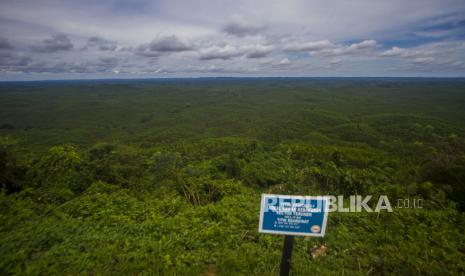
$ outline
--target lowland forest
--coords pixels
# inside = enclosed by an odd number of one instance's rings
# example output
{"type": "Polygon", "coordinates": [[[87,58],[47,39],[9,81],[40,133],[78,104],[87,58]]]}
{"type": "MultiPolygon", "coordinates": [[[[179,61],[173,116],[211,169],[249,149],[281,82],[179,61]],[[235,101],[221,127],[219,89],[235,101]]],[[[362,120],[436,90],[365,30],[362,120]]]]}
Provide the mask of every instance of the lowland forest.
{"type": "Polygon", "coordinates": [[[0,275],[74,275],[78,274],[165,275],[278,275],[283,236],[258,233],[258,225],[261,193],[300,195],[357,195],[388,196],[394,212],[330,213],[325,238],[295,237],[291,275],[331,274],[346,275],[412,274],[431,275],[465,274],[465,79],[391,78],[201,78],[191,79],[0,82],[0,275]],[[397,204],[406,200],[422,200],[421,209],[397,204]],[[328,250],[318,256],[314,249],[324,246],[328,250]]]}

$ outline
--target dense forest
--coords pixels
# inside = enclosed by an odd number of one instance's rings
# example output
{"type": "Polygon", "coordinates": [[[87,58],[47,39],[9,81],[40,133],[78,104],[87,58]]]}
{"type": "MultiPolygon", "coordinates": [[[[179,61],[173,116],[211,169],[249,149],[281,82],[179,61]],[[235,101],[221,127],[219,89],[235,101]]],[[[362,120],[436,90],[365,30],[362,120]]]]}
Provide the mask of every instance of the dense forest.
{"type": "Polygon", "coordinates": [[[0,83],[0,275],[110,274],[207,275],[278,275],[283,236],[258,233],[260,194],[265,193],[304,195],[387,195],[394,208],[393,213],[330,213],[325,238],[296,237],[291,275],[328,274],[423,274],[465,274],[465,79],[291,78],[241,79],[237,78],[200,79],[12,82],[0,83]],[[423,208],[395,208],[399,199],[423,199],[423,208]],[[327,255],[312,256],[313,249],[322,245],[328,248],[327,255]]]}

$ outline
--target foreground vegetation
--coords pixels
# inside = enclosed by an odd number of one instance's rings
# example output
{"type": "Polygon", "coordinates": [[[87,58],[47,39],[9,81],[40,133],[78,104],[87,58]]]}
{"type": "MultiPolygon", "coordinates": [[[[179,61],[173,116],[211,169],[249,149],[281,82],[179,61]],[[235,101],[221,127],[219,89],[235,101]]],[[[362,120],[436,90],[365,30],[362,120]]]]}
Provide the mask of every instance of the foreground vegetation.
{"type": "Polygon", "coordinates": [[[465,274],[465,110],[465,80],[391,79],[199,79],[201,80],[133,81],[42,82],[0,84],[0,219],[0,274],[137,274],[186,275],[243,274],[274,275],[278,273],[283,237],[257,233],[260,193],[316,195],[388,195],[394,208],[398,199],[424,199],[422,209],[395,208],[392,213],[330,213],[325,239],[296,237],[292,269],[294,275],[325,274],[465,274]],[[324,244],[329,248],[328,255],[312,258],[312,248],[324,244]]]}

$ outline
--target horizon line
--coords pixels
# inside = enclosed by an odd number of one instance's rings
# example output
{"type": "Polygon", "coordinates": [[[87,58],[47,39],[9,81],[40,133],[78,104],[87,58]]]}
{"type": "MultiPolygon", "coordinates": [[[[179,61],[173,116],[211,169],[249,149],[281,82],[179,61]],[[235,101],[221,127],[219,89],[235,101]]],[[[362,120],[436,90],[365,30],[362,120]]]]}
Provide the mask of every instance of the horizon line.
{"type": "Polygon", "coordinates": [[[80,78],[58,79],[34,79],[12,80],[1,80],[0,78],[0,83],[27,82],[46,82],[57,81],[55,82],[64,81],[120,81],[143,80],[190,80],[213,79],[448,79],[450,80],[465,79],[465,76],[437,76],[439,77],[431,76],[316,76],[254,76],[211,76],[207,77],[153,77],[113,78],[80,78]]]}

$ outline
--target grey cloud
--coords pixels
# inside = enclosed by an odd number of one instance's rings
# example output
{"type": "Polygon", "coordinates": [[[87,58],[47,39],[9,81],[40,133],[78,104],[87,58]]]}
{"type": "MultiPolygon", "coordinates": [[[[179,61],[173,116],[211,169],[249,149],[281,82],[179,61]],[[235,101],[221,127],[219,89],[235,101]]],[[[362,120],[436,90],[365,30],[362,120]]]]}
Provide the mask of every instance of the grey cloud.
{"type": "Polygon", "coordinates": [[[157,74],[165,74],[188,73],[186,74],[192,73],[206,74],[213,73],[233,73],[246,72],[242,69],[238,69],[226,68],[222,66],[215,65],[199,66],[188,65],[181,68],[175,68],[153,67],[141,68],[140,73],[157,74]]]}
{"type": "Polygon", "coordinates": [[[187,69],[186,72],[187,73],[191,72],[192,73],[236,73],[240,71],[238,70],[227,68],[221,66],[213,65],[209,65],[211,66],[203,67],[196,67],[187,69]]]}
{"type": "Polygon", "coordinates": [[[13,47],[6,38],[2,37],[0,37],[0,50],[5,50],[12,49],[13,47]]]}
{"type": "Polygon", "coordinates": [[[250,71],[250,67],[236,66],[232,66],[234,67],[226,66],[228,67],[218,65],[214,65],[196,66],[189,65],[184,68],[182,68],[182,72],[187,73],[198,73],[202,74],[217,73],[226,74],[241,73],[245,73],[250,71]]]}
{"type": "Polygon", "coordinates": [[[209,73],[216,73],[214,72],[223,73],[228,72],[228,69],[214,65],[213,65],[206,68],[201,68],[197,69],[197,72],[201,72],[201,71],[209,73]]]}
{"type": "Polygon", "coordinates": [[[222,31],[228,34],[236,36],[243,37],[249,35],[255,35],[260,33],[261,32],[265,29],[263,26],[256,25],[238,18],[235,19],[227,23],[222,29],[222,31]]]}
{"type": "Polygon", "coordinates": [[[9,68],[11,69],[12,67],[19,66],[24,66],[32,62],[32,58],[30,56],[8,52],[0,51],[0,67],[4,69],[9,68]]]}
{"type": "Polygon", "coordinates": [[[100,47],[99,45],[99,50],[104,51],[114,51],[118,48],[117,47],[116,45],[101,45],[100,47]]]}
{"type": "Polygon", "coordinates": [[[148,49],[144,47],[144,48],[139,47],[135,49],[134,52],[136,55],[151,58],[156,58],[162,55],[161,54],[160,52],[154,52],[147,50],[148,49]]]}
{"type": "Polygon", "coordinates": [[[70,62],[48,63],[44,62],[42,63],[38,63],[32,64],[23,69],[23,72],[35,72],[58,73],[94,73],[111,72],[111,69],[115,67],[112,65],[108,66],[108,65],[97,64],[88,62],[70,62]]]}
{"type": "Polygon", "coordinates": [[[132,51],[137,55],[154,58],[154,57],[158,57],[165,53],[181,52],[193,50],[193,47],[187,44],[182,41],[174,35],[170,35],[172,36],[167,36],[159,37],[153,40],[148,44],[144,44],[137,47],[132,51]]]}
{"type": "Polygon", "coordinates": [[[103,38],[95,36],[93,36],[88,39],[87,44],[88,47],[94,47],[101,51],[115,51],[117,48],[117,43],[113,41],[107,40],[103,38]]]}
{"type": "Polygon", "coordinates": [[[13,70],[17,72],[30,73],[93,73],[84,63],[66,62],[53,63],[45,61],[36,61],[26,65],[13,68],[13,70]]]}
{"type": "Polygon", "coordinates": [[[133,47],[129,46],[122,46],[118,48],[118,51],[122,52],[129,51],[133,51],[134,49],[133,47]]]}
{"type": "Polygon", "coordinates": [[[247,58],[260,58],[268,56],[271,51],[259,50],[251,52],[246,55],[247,58]]]}
{"type": "Polygon", "coordinates": [[[178,52],[191,50],[192,48],[193,47],[189,46],[176,37],[177,36],[172,35],[172,36],[161,37],[153,40],[148,46],[148,49],[150,49],[150,51],[165,52],[178,52]]]}
{"type": "Polygon", "coordinates": [[[55,34],[50,37],[51,38],[44,39],[40,45],[38,45],[32,46],[32,50],[36,52],[43,53],[50,53],[60,51],[68,51],[72,49],[73,49],[74,45],[66,34],[58,33],[60,34],[55,34]]]}
{"type": "Polygon", "coordinates": [[[108,41],[100,37],[94,36],[91,37],[89,37],[88,40],[89,43],[94,43],[98,44],[107,42],[108,41]]]}
{"type": "Polygon", "coordinates": [[[248,58],[262,58],[267,56],[272,52],[273,48],[274,47],[268,46],[254,45],[256,46],[249,47],[245,49],[247,59],[248,58]]]}
{"type": "Polygon", "coordinates": [[[118,62],[118,58],[114,57],[100,57],[99,59],[102,64],[117,64],[118,62]]]}
{"type": "Polygon", "coordinates": [[[70,73],[92,73],[94,72],[87,63],[73,62],[60,62],[62,63],[53,64],[48,67],[44,67],[46,68],[52,73],[59,73],[63,72],[70,73]]]}
{"type": "Polygon", "coordinates": [[[271,60],[264,61],[259,64],[264,68],[281,69],[286,68],[292,65],[292,63],[288,58],[284,58],[280,60],[269,61],[271,60]]]}
{"type": "Polygon", "coordinates": [[[146,68],[141,68],[140,71],[141,73],[148,74],[146,73],[151,74],[156,73],[154,74],[167,73],[175,73],[170,71],[169,71],[162,68],[158,68],[148,67],[146,68]]]}
{"type": "Polygon", "coordinates": [[[118,58],[114,57],[101,57],[96,60],[98,61],[85,61],[81,62],[71,61],[65,61],[55,62],[48,60],[33,60],[30,56],[14,55],[8,55],[0,54],[0,71],[4,71],[28,73],[50,73],[54,74],[71,73],[89,74],[98,73],[114,73],[115,69],[118,65],[118,58]]]}
{"type": "Polygon", "coordinates": [[[99,62],[96,64],[89,63],[88,66],[93,70],[97,72],[113,72],[113,73],[118,70],[113,70],[118,66],[119,60],[117,57],[111,56],[107,56],[105,57],[101,57],[99,58],[99,62]]]}

